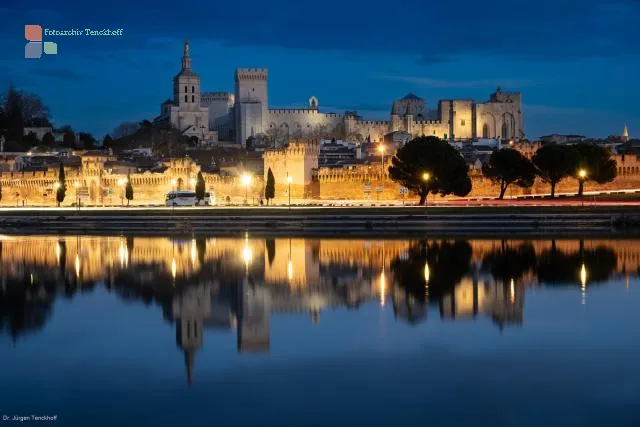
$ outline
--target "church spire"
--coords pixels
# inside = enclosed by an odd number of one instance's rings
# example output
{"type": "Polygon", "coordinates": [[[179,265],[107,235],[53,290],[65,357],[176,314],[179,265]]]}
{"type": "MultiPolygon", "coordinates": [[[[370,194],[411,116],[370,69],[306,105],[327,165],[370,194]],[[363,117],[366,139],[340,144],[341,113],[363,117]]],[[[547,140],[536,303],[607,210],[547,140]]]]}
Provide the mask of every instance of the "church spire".
{"type": "Polygon", "coordinates": [[[191,60],[189,50],[189,43],[188,39],[185,39],[184,44],[182,62],[182,70],[187,70],[191,69],[191,60]]]}
{"type": "Polygon", "coordinates": [[[187,370],[187,375],[188,385],[192,385],[193,364],[194,360],[194,355],[192,350],[185,350],[184,354],[185,358],[185,362],[187,370]]]}
{"type": "Polygon", "coordinates": [[[623,140],[628,140],[629,138],[629,136],[627,124],[625,124],[624,127],[622,137],[623,140]]]}

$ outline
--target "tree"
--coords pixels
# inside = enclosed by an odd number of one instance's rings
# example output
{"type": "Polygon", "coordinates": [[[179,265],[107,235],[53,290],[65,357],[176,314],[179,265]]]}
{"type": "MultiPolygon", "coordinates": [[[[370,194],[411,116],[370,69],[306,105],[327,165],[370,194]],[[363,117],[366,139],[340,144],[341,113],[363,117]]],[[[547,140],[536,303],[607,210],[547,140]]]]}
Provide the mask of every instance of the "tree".
{"type": "Polygon", "coordinates": [[[272,142],[275,147],[279,147],[283,145],[287,142],[289,134],[288,135],[288,130],[280,126],[275,126],[271,127],[265,132],[265,136],[272,142]]]}
{"type": "Polygon", "coordinates": [[[62,163],[60,163],[58,181],[57,185],[56,198],[58,208],[63,201],[64,201],[66,192],[66,188],[65,175],[64,167],[62,163]]]}
{"type": "Polygon", "coordinates": [[[197,179],[195,186],[195,191],[196,197],[199,202],[204,199],[205,195],[206,187],[205,181],[203,177],[202,172],[198,172],[197,179]]]}
{"type": "Polygon", "coordinates": [[[55,144],[55,139],[52,133],[50,132],[48,132],[43,136],[42,143],[47,146],[51,146],[55,144]]]}
{"type": "Polygon", "coordinates": [[[125,196],[127,200],[127,205],[129,205],[131,200],[133,200],[134,194],[134,193],[131,180],[129,173],[127,176],[127,180],[125,188],[125,196]]]}
{"type": "Polygon", "coordinates": [[[503,199],[508,186],[514,183],[520,187],[527,188],[533,185],[535,178],[535,168],[530,160],[523,155],[517,150],[509,148],[503,148],[492,153],[488,162],[482,166],[483,175],[494,182],[499,183],[500,189],[499,199],[503,199]]]}
{"type": "Polygon", "coordinates": [[[73,131],[66,131],[63,136],[63,146],[70,148],[75,148],[76,141],[75,134],[73,131]]]}
{"type": "Polygon", "coordinates": [[[565,178],[574,174],[577,168],[579,159],[577,152],[573,147],[565,145],[550,144],[546,144],[537,150],[532,159],[532,161],[537,170],[537,173],[544,182],[550,184],[551,188],[551,197],[555,197],[555,188],[558,182],[565,178]]]}
{"type": "Polygon", "coordinates": [[[103,148],[111,148],[112,142],[113,141],[110,135],[108,134],[106,134],[103,139],[102,144],[103,148]]]}
{"type": "Polygon", "coordinates": [[[389,174],[392,180],[419,194],[420,198],[419,204],[424,204],[429,193],[438,194],[442,196],[453,194],[457,196],[466,196],[471,190],[472,185],[468,173],[468,168],[462,156],[456,149],[446,142],[432,136],[415,138],[403,146],[392,159],[392,164],[389,168],[389,174]]]}
{"type": "Polygon", "coordinates": [[[21,100],[23,111],[23,118],[25,126],[36,127],[47,127],[51,126],[50,119],[51,115],[49,109],[37,94],[21,91],[19,93],[21,100]]]}
{"type": "Polygon", "coordinates": [[[29,147],[37,146],[40,142],[37,137],[37,136],[34,132],[30,132],[24,137],[23,138],[23,144],[24,144],[29,147]]]}
{"type": "Polygon", "coordinates": [[[22,101],[20,94],[14,87],[13,85],[10,85],[6,97],[5,108],[4,106],[5,114],[5,118],[6,136],[7,140],[19,143],[21,143],[23,137],[25,124],[24,123],[24,119],[22,101]]]}
{"type": "Polygon", "coordinates": [[[91,134],[86,132],[80,132],[79,135],[79,139],[81,143],[83,148],[88,149],[92,149],[97,147],[97,141],[95,137],[91,134]]]}
{"type": "Polygon", "coordinates": [[[594,181],[599,184],[603,184],[614,180],[617,174],[617,164],[615,160],[611,158],[611,155],[608,149],[593,144],[585,143],[578,143],[574,147],[579,157],[577,170],[575,173],[579,183],[578,195],[582,197],[583,193],[584,183],[589,180],[594,181]],[[580,170],[584,170],[584,176],[580,176],[580,170]]]}
{"type": "Polygon", "coordinates": [[[140,127],[139,123],[131,122],[123,122],[114,129],[111,134],[114,139],[119,139],[127,136],[132,135],[137,132],[140,127]]]}
{"type": "Polygon", "coordinates": [[[269,205],[271,198],[272,200],[275,196],[275,179],[271,169],[270,167],[268,170],[266,183],[265,188],[265,197],[267,201],[267,205],[269,205]]]}

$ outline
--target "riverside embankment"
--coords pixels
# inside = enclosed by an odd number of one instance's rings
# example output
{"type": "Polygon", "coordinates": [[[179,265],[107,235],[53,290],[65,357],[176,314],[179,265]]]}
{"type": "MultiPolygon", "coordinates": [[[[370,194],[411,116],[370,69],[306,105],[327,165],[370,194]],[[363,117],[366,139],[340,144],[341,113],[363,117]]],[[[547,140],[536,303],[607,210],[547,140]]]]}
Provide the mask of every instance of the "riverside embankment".
{"type": "Polygon", "coordinates": [[[244,232],[264,234],[339,235],[473,235],[477,236],[518,235],[570,236],[575,235],[640,235],[640,214],[637,207],[616,206],[598,207],[573,207],[541,206],[510,207],[426,208],[411,207],[367,208],[180,208],[173,209],[157,208],[86,209],[78,211],[72,209],[6,210],[0,211],[0,232],[6,234],[83,234],[128,233],[139,234],[182,233],[213,233],[223,235],[234,235],[244,232]]]}

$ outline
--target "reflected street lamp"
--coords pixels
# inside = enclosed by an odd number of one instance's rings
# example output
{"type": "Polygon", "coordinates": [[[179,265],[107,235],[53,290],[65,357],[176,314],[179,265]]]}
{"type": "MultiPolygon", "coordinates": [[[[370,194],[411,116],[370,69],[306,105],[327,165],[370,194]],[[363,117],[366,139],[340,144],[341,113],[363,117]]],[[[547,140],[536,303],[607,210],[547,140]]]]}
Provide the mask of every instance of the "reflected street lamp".
{"type": "Polygon", "coordinates": [[[287,176],[288,190],[288,200],[289,210],[291,206],[291,188],[292,178],[291,176],[287,176]]]}

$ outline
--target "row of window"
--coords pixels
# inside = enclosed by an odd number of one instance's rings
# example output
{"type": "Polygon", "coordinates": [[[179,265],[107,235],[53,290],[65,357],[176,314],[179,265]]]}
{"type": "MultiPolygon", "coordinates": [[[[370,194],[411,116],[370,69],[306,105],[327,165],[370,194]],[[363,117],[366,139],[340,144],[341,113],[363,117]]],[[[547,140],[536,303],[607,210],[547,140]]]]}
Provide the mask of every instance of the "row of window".
{"type": "MultiPolygon", "coordinates": [[[[186,104],[188,101],[188,95],[185,94],[184,101],[186,104]]],[[[196,96],[192,95],[192,102],[195,102],[195,97],[196,96]]]]}
{"type": "MultiPolygon", "coordinates": [[[[183,87],[185,88],[184,92],[187,93],[188,93],[188,86],[186,85],[183,87]]],[[[192,93],[195,93],[195,86],[192,86],[192,93]]]]}

